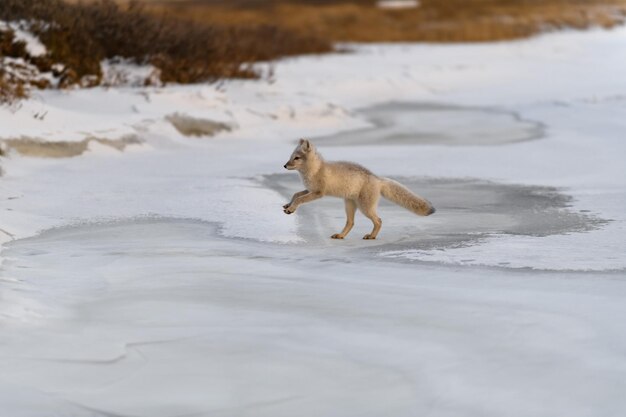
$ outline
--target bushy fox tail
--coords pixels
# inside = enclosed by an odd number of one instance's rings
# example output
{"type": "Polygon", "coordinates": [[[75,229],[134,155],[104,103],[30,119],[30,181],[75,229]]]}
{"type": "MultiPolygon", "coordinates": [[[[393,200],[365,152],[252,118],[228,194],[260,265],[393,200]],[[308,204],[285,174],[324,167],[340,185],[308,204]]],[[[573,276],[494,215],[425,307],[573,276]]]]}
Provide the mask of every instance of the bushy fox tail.
{"type": "Polygon", "coordinates": [[[417,195],[401,184],[396,181],[386,178],[382,178],[382,182],[381,193],[383,197],[397,204],[418,215],[427,216],[433,214],[436,210],[429,201],[417,195]]]}

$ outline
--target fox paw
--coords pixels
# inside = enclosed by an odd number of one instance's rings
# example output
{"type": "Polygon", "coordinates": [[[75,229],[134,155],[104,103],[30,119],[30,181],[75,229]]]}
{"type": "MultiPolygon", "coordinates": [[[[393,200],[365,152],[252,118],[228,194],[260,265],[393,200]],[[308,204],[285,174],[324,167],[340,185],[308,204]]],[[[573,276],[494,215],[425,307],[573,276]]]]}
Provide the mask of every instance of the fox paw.
{"type": "Polygon", "coordinates": [[[330,237],[333,239],[344,239],[344,236],[340,234],[334,234],[330,237]]]}
{"type": "Polygon", "coordinates": [[[286,205],[285,203],[282,207],[283,209],[287,209],[290,205],[288,202],[286,205]]]}
{"type": "Polygon", "coordinates": [[[288,206],[283,208],[285,209],[283,210],[285,214],[291,214],[295,212],[295,208],[289,205],[288,206]]]}
{"type": "Polygon", "coordinates": [[[367,234],[362,238],[365,240],[372,240],[376,239],[376,236],[371,234],[367,234]]]}

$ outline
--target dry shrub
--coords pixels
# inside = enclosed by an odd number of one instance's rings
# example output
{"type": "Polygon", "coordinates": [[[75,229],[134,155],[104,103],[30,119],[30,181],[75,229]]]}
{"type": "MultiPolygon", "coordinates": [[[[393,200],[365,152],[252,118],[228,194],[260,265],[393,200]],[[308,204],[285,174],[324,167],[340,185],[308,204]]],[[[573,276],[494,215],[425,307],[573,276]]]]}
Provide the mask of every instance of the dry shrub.
{"type": "Polygon", "coordinates": [[[293,54],[326,52],[332,49],[329,43],[312,36],[267,24],[236,28],[205,22],[192,22],[174,17],[165,13],[146,13],[142,4],[135,2],[121,5],[111,0],[100,0],[92,2],[67,3],[60,0],[0,0],[0,19],[8,21],[25,20],[32,22],[31,29],[48,48],[49,54],[40,64],[50,67],[53,62],[62,63],[65,68],[61,75],[61,86],[76,84],[99,85],[102,76],[100,64],[103,59],[119,57],[130,59],[139,64],[150,63],[161,69],[162,81],[186,83],[217,80],[227,77],[257,77],[249,65],[254,62],[293,54]]]}
{"type": "MultiPolygon", "coordinates": [[[[68,2],[60,0],[0,0],[0,21],[30,21],[30,28],[46,46],[49,53],[41,57],[29,57],[22,43],[16,42],[8,35],[0,34],[0,55],[22,58],[42,72],[51,71],[60,78],[60,87],[78,84],[84,86],[101,84],[101,60],[119,57],[141,64],[149,63],[159,68],[162,82],[189,83],[235,77],[253,78],[258,76],[251,64],[291,55],[329,52],[333,41],[428,41],[435,42],[490,41],[525,37],[543,31],[565,27],[586,28],[593,25],[607,27],[623,22],[626,15],[626,0],[422,0],[418,8],[401,10],[384,10],[376,7],[376,0],[184,0],[139,3],[135,1],[119,3],[112,0],[78,1],[68,2]]],[[[7,75],[0,66],[0,97],[18,97],[27,93],[28,85],[7,75]]]]}
{"type": "Polygon", "coordinates": [[[4,70],[0,69],[0,104],[13,103],[17,100],[23,98],[27,97],[26,89],[23,82],[15,81],[8,77],[4,70]]]}
{"type": "Polygon", "coordinates": [[[2,57],[20,58],[24,58],[28,56],[24,42],[19,41],[15,41],[13,32],[9,30],[5,31],[0,31],[0,103],[12,103],[18,99],[23,98],[27,96],[27,86],[24,81],[15,76],[13,72],[4,67],[2,57]]]}

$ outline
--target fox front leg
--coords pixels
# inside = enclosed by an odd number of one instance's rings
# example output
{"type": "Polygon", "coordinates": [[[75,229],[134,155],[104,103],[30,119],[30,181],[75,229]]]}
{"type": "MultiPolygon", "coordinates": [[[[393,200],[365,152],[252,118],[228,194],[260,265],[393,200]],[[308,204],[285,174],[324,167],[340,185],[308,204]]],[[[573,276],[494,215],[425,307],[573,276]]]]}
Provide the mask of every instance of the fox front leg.
{"type": "Polygon", "coordinates": [[[324,195],[320,192],[307,192],[307,193],[303,195],[297,197],[284,209],[284,213],[289,214],[294,213],[299,205],[321,198],[324,195]]]}
{"type": "Polygon", "coordinates": [[[294,194],[291,199],[290,202],[282,206],[283,210],[287,209],[290,205],[292,205],[295,200],[299,197],[306,195],[309,191],[308,190],[304,190],[294,194]]]}

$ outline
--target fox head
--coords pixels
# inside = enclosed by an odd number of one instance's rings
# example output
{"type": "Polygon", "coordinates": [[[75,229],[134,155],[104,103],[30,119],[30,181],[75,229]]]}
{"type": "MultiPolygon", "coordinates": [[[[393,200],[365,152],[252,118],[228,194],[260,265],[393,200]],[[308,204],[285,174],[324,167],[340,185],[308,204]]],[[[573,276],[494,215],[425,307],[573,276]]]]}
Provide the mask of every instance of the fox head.
{"type": "Polygon", "coordinates": [[[300,170],[306,165],[307,161],[312,160],[315,156],[315,149],[309,140],[304,139],[300,139],[299,143],[293,152],[289,160],[283,167],[289,170],[300,170]]]}

